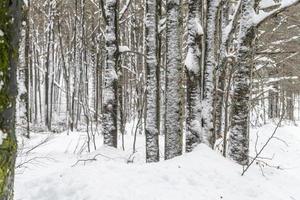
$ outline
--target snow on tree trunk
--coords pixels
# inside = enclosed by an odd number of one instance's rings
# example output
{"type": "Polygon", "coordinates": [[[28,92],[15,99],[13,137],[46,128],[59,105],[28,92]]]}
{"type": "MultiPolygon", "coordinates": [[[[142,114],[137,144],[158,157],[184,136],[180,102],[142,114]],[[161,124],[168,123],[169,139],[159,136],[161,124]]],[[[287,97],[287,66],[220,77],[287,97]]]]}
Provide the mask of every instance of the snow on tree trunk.
{"type": "Polygon", "coordinates": [[[146,48],[146,56],[147,56],[146,60],[147,80],[147,92],[146,115],[145,133],[146,135],[146,162],[155,162],[159,161],[159,112],[157,102],[158,104],[157,97],[158,99],[157,92],[160,90],[157,87],[157,79],[156,72],[158,63],[157,60],[157,22],[156,11],[157,9],[156,0],[146,0],[146,17],[145,26],[146,48]]]}
{"type": "Polygon", "coordinates": [[[254,0],[242,0],[241,5],[241,17],[239,35],[239,42],[237,62],[236,71],[234,77],[234,92],[232,102],[232,114],[231,129],[228,144],[228,154],[230,158],[242,165],[247,165],[249,160],[248,156],[249,150],[249,128],[250,106],[251,83],[251,79],[253,64],[253,52],[255,36],[255,28],[252,24],[252,15],[254,11],[254,0]]]}
{"type": "Polygon", "coordinates": [[[18,95],[16,105],[18,109],[16,115],[16,120],[21,126],[27,125],[27,133],[23,133],[26,137],[30,138],[30,131],[29,127],[30,123],[30,98],[29,100],[30,94],[30,82],[29,78],[30,66],[30,38],[29,39],[30,31],[30,25],[29,16],[30,2],[29,0],[27,6],[23,6],[23,17],[22,21],[23,21],[21,29],[20,39],[19,56],[19,65],[22,66],[17,69],[18,89],[18,95]]]}
{"type": "Polygon", "coordinates": [[[200,75],[201,63],[201,54],[200,50],[201,42],[201,35],[203,35],[203,31],[199,21],[199,17],[200,0],[188,0],[189,7],[188,20],[188,43],[187,41],[188,49],[187,56],[185,61],[187,81],[187,106],[186,113],[187,111],[186,124],[186,152],[191,152],[196,145],[200,142],[201,118],[201,111],[200,100],[201,102],[200,93],[200,86],[199,88],[201,73],[200,75]]]}
{"type": "Polygon", "coordinates": [[[225,89],[228,64],[227,51],[229,45],[226,38],[229,33],[225,33],[226,27],[228,26],[230,13],[229,11],[232,6],[231,6],[227,0],[221,0],[220,3],[219,19],[218,30],[219,40],[219,45],[218,64],[216,72],[216,80],[215,103],[214,126],[214,134],[217,141],[217,139],[222,137],[223,114],[225,89]]]}
{"type": "Polygon", "coordinates": [[[215,139],[221,138],[222,136],[222,127],[223,109],[224,95],[226,76],[226,68],[221,71],[217,78],[218,79],[216,84],[215,103],[214,125],[214,134],[216,138],[215,139]]]}
{"type": "Polygon", "coordinates": [[[180,32],[181,24],[182,24],[180,11],[181,1],[179,0],[167,0],[167,4],[166,6],[167,10],[166,33],[167,46],[166,51],[167,72],[166,77],[166,107],[165,138],[165,159],[170,159],[174,157],[182,154],[182,109],[181,88],[181,84],[182,79],[181,74],[182,69],[180,45],[180,39],[181,37],[180,32]]]}
{"type": "Polygon", "coordinates": [[[118,67],[119,62],[118,39],[118,0],[106,0],[105,8],[106,22],[106,49],[107,53],[106,58],[105,75],[104,73],[105,85],[104,91],[103,112],[103,122],[104,144],[113,147],[117,147],[117,113],[118,109],[117,90],[118,85],[117,81],[118,77],[116,72],[118,67]]]}
{"type": "Polygon", "coordinates": [[[207,10],[206,33],[206,44],[205,51],[204,76],[203,91],[202,114],[202,128],[203,142],[212,147],[213,147],[215,140],[213,126],[214,101],[214,74],[216,62],[215,54],[216,50],[215,48],[216,22],[219,0],[209,0],[207,3],[207,10]]]}
{"type": "Polygon", "coordinates": [[[0,150],[0,200],[13,200],[14,169],[17,150],[17,142],[15,134],[15,110],[17,90],[16,77],[16,73],[18,54],[18,45],[19,31],[21,16],[21,2],[16,0],[2,0],[0,3],[0,34],[0,58],[0,150]],[[9,23],[13,21],[15,23],[9,23]]]}

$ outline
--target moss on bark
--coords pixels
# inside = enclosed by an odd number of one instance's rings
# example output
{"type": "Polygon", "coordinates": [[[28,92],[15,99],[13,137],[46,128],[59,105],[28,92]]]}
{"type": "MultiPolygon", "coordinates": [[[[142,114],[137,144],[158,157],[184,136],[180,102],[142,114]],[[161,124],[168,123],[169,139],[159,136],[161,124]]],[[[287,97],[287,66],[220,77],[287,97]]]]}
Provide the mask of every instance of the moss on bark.
{"type": "Polygon", "coordinates": [[[1,0],[0,3],[0,138],[0,200],[8,200],[13,199],[14,168],[17,149],[17,143],[15,135],[15,108],[16,86],[16,66],[18,54],[17,55],[18,43],[18,30],[20,19],[20,10],[21,0],[1,0]]]}

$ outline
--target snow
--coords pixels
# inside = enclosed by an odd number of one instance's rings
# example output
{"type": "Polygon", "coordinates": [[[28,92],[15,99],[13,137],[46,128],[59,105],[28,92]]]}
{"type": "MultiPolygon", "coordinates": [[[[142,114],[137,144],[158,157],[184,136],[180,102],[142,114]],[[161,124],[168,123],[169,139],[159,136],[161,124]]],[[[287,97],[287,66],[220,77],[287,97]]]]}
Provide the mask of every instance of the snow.
{"type": "Polygon", "coordinates": [[[28,0],[23,0],[24,3],[27,8],[28,5],[28,0]]]}
{"type": "Polygon", "coordinates": [[[161,33],[164,29],[165,31],[166,25],[166,18],[162,18],[159,22],[158,29],[158,33],[161,33]]]}
{"type": "Polygon", "coordinates": [[[1,76],[0,83],[0,91],[4,85],[4,83],[2,79],[3,74],[0,70],[0,78],[1,76]]]}
{"type": "Polygon", "coordinates": [[[196,33],[199,35],[203,35],[204,33],[203,28],[198,18],[196,19],[195,20],[195,25],[196,33]]]}
{"type": "MultiPolygon", "coordinates": [[[[205,145],[200,145],[191,153],[169,160],[151,164],[144,164],[144,136],[138,136],[137,145],[138,152],[135,156],[134,163],[126,163],[131,153],[131,146],[133,138],[130,134],[126,135],[125,151],[105,147],[101,147],[96,151],[89,154],[83,153],[79,154],[80,150],[85,139],[85,133],[76,133],[52,135],[44,134],[33,134],[33,139],[24,141],[26,150],[48,137],[50,141],[27,154],[27,160],[31,157],[39,157],[41,158],[16,171],[15,194],[15,200],[51,200],[55,199],[66,200],[133,200],[137,199],[150,200],[180,200],[184,199],[191,200],[214,200],[218,199],[243,200],[263,200],[270,199],[275,200],[300,199],[299,187],[300,181],[299,171],[300,167],[300,127],[286,125],[279,128],[276,134],[277,139],[273,139],[270,144],[265,150],[262,157],[273,158],[265,161],[273,166],[281,168],[263,166],[263,174],[258,165],[252,166],[245,176],[241,176],[242,167],[216,153],[205,145]],[[74,165],[78,159],[92,158],[98,154],[95,161],[81,162],[74,165]]],[[[251,151],[254,156],[255,149],[256,133],[259,135],[257,149],[261,147],[275,128],[275,124],[269,124],[262,127],[252,129],[251,151]]],[[[24,160],[24,156],[18,158],[17,164],[24,160]]],[[[97,144],[101,144],[100,138],[97,144]]]]}
{"type": "Polygon", "coordinates": [[[263,57],[256,59],[259,61],[267,62],[274,63],[274,60],[268,57],[263,57]]]}
{"type": "Polygon", "coordinates": [[[273,7],[274,5],[278,5],[274,2],[276,1],[270,0],[263,0],[259,2],[259,8],[262,9],[273,7]]]}
{"type": "Polygon", "coordinates": [[[289,29],[297,28],[299,26],[295,25],[291,25],[291,26],[286,27],[289,29]]]}
{"type": "MultiPolygon", "coordinates": [[[[253,25],[258,25],[271,16],[287,8],[300,2],[299,0],[283,0],[278,4],[280,5],[279,7],[268,12],[266,12],[262,10],[257,14],[254,13],[252,17],[253,19],[253,25]]],[[[267,4],[270,8],[273,5],[270,2],[270,0],[264,0],[266,5],[267,4]]],[[[279,3],[274,2],[273,6],[275,6],[279,3]]],[[[264,6],[266,6],[265,5],[261,5],[264,6]]]]}
{"type": "Polygon", "coordinates": [[[200,68],[199,64],[198,66],[199,61],[195,60],[198,59],[197,55],[194,55],[198,53],[194,53],[192,48],[188,48],[188,50],[185,61],[185,65],[189,71],[193,71],[196,75],[199,72],[200,68]]]}
{"type": "MultiPolygon", "coordinates": [[[[298,76],[288,76],[286,77],[281,77],[271,78],[267,78],[265,81],[265,83],[269,84],[270,83],[278,82],[284,80],[297,80],[298,78],[298,76]]],[[[253,83],[256,83],[262,81],[260,80],[253,80],[253,83]]]]}
{"type": "Polygon", "coordinates": [[[119,46],[119,52],[122,52],[120,53],[125,52],[126,52],[130,51],[129,47],[125,46],[119,46]]]}
{"type": "Polygon", "coordinates": [[[6,138],[7,134],[5,133],[1,130],[0,131],[0,146],[2,144],[4,139],[6,138]]]}
{"type": "Polygon", "coordinates": [[[295,36],[288,38],[289,39],[275,41],[271,43],[277,45],[282,44],[296,40],[297,41],[300,37],[300,36],[295,36]]]}
{"type": "Polygon", "coordinates": [[[230,22],[225,27],[222,34],[222,39],[223,43],[227,43],[230,37],[229,37],[231,32],[233,31],[233,26],[234,22],[238,15],[240,9],[239,9],[241,4],[241,0],[238,1],[236,6],[234,6],[233,10],[234,10],[233,14],[229,16],[230,22]]]}

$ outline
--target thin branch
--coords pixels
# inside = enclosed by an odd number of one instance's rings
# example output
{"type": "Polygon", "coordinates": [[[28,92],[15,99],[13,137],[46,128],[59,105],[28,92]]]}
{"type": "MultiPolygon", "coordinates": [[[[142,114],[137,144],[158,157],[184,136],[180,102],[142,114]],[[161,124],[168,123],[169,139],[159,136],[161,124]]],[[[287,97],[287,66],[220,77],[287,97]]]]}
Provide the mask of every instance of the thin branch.
{"type": "Polygon", "coordinates": [[[15,166],[17,167],[14,168],[18,169],[25,166],[26,165],[27,165],[35,161],[44,159],[53,161],[57,161],[55,159],[48,157],[43,157],[39,156],[41,157],[34,157],[27,160],[15,166]]]}
{"type": "Polygon", "coordinates": [[[299,3],[300,1],[300,0],[284,0],[281,2],[281,6],[269,12],[266,12],[262,11],[254,17],[253,21],[253,25],[255,26],[259,26],[260,24],[264,22],[268,19],[284,11],[290,7],[295,5],[299,3]]]}
{"type": "Polygon", "coordinates": [[[277,125],[271,136],[272,137],[269,137],[265,144],[263,146],[260,150],[255,156],[252,160],[247,166],[244,170],[243,168],[242,177],[245,174],[250,167],[257,159],[269,143],[274,137],[283,119],[284,115],[284,113],[283,113],[278,123],[277,124],[277,125]]]}
{"type": "Polygon", "coordinates": [[[275,51],[273,52],[256,52],[255,54],[259,55],[264,54],[262,55],[266,55],[281,54],[293,54],[298,52],[296,51],[275,51]]]}
{"type": "Polygon", "coordinates": [[[119,20],[120,22],[122,20],[125,15],[125,14],[129,8],[130,4],[131,4],[132,0],[127,0],[126,4],[124,6],[120,12],[119,15],[120,15],[119,20]]]}
{"type": "Polygon", "coordinates": [[[127,50],[125,51],[119,52],[123,54],[128,53],[136,54],[144,57],[145,59],[146,57],[146,55],[142,53],[135,51],[127,50]]]}
{"type": "Polygon", "coordinates": [[[43,145],[47,143],[50,139],[49,135],[48,137],[43,140],[38,144],[32,147],[24,153],[26,154],[27,155],[34,150],[43,145]]]}
{"type": "Polygon", "coordinates": [[[113,158],[107,156],[100,153],[99,153],[94,156],[94,157],[86,159],[82,159],[76,160],[78,161],[71,166],[72,167],[73,167],[77,165],[78,163],[83,162],[84,162],[85,165],[85,162],[90,161],[97,161],[97,157],[100,156],[104,157],[110,160],[113,160],[113,158]]]}

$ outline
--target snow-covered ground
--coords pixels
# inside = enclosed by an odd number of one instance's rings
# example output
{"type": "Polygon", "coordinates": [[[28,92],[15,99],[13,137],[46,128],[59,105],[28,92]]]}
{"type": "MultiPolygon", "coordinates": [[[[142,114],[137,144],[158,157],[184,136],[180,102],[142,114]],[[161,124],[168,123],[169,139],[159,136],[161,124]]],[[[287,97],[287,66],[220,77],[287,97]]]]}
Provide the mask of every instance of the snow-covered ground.
{"type": "MultiPolygon", "coordinates": [[[[241,177],[242,167],[224,158],[217,152],[210,149],[204,145],[200,145],[194,152],[170,160],[152,164],[144,164],[144,136],[137,136],[137,147],[138,153],[134,155],[133,163],[128,161],[131,155],[133,138],[130,134],[125,138],[126,144],[126,150],[99,147],[97,151],[91,153],[81,152],[85,148],[81,145],[85,139],[85,133],[66,133],[48,136],[44,134],[35,134],[30,141],[24,140],[25,145],[17,164],[32,160],[16,170],[15,199],[20,200],[178,200],[217,200],[221,199],[228,200],[300,200],[300,127],[292,126],[284,126],[279,128],[276,136],[265,150],[262,156],[267,164],[260,167],[256,163],[245,175],[241,177]],[[31,151],[26,156],[25,152],[49,136],[46,143],[31,151]],[[81,159],[93,159],[89,161],[77,161],[81,159]]],[[[276,126],[271,124],[251,130],[252,139],[251,144],[253,155],[255,151],[256,132],[259,136],[257,146],[258,151],[273,131],[276,126]]],[[[98,139],[96,145],[101,145],[101,139],[98,139]]]]}

